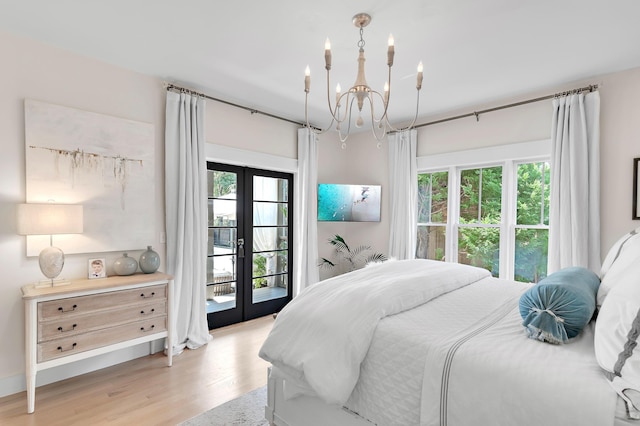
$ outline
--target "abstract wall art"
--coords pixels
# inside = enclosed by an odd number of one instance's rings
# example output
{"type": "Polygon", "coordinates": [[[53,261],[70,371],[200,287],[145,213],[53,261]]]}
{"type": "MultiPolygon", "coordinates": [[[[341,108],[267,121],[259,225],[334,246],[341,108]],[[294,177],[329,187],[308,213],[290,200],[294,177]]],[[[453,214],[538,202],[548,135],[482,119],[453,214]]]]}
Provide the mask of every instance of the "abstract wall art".
{"type": "MultiPolygon", "coordinates": [[[[33,100],[25,100],[26,201],[30,203],[53,202],[67,204],[82,204],[84,208],[84,234],[54,236],[54,244],[67,253],[89,253],[139,249],[147,246],[154,236],[154,182],[154,126],[150,124],[33,100]]],[[[36,256],[43,247],[49,244],[49,236],[27,236],[27,256],[36,256]]]]}
{"type": "Polygon", "coordinates": [[[381,209],[381,185],[322,184],[318,184],[318,221],[324,221],[337,222],[341,221],[350,222],[379,222],[381,209]]]}

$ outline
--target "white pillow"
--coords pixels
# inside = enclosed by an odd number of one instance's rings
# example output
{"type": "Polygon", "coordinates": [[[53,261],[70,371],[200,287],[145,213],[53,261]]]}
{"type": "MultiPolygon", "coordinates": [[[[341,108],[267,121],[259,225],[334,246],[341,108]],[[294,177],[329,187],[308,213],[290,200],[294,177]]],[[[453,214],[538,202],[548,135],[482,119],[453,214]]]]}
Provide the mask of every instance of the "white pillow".
{"type": "Polygon", "coordinates": [[[612,386],[627,403],[630,414],[636,418],[640,418],[640,407],[632,403],[629,397],[633,392],[640,392],[640,350],[634,349],[639,342],[640,332],[640,257],[636,257],[636,263],[627,263],[623,269],[619,264],[614,264],[616,270],[610,269],[606,276],[615,276],[616,281],[615,286],[611,287],[600,309],[596,320],[594,341],[596,358],[599,364],[603,369],[612,386]]]}
{"type": "Polygon", "coordinates": [[[640,227],[623,236],[611,247],[602,265],[600,276],[601,282],[597,296],[597,306],[601,307],[608,293],[623,277],[626,267],[630,264],[636,262],[640,262],[640,227]]]}

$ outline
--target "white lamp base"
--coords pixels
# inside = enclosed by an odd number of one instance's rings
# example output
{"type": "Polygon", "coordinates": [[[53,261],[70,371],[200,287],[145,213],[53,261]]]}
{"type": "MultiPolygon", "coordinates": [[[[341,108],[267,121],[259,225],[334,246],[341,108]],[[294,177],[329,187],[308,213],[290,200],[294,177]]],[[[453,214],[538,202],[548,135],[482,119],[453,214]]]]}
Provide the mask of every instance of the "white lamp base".
{"type": "Polygon", "coordinates": [[[60,248],[52,246],[43,248],[39,255],[39,264],[42,274],[49,279],[47,280],[43,280],[36,284],[37,288],[49,287],[57,285],[62,285],[63,280],[57,280],[62,284],[56,284],[56,278],[62,271],[64,264],[64,253],[60,248]]]}

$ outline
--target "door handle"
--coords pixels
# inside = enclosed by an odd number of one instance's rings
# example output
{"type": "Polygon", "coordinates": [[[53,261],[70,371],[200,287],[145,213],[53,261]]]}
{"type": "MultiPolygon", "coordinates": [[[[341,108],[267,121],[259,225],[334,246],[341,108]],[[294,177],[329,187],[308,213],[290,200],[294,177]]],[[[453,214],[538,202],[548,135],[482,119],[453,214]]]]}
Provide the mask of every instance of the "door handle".
{"type": "Polygon", "coordinates": [[[245,257],[244,248],[244,238],[239,238],[237,244],[237,254],[238,258],[243,258],[245,257]]]}

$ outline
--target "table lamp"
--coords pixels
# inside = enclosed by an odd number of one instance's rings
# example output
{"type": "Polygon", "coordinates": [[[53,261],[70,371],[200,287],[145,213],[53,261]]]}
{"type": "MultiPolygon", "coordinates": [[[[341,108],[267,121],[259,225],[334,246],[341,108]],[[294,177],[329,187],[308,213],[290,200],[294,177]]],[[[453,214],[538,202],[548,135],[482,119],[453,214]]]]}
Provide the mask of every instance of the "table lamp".
{"type": "Polygon", "coordinates": [[[60,248],[53,246],[53,235],[64,234],[77,234],[83,232],[83,205],[45,203],[31,203],[27,204],[19,204],[17,209],[18,229],[18,235],[50,235],[50,246],[43,249],[39,255],[39,266],[44,276],[49,279],[41,284],[36,284],[37,287],[60,285],[69,282],[56,282],[55,278],[61,273],[64,265],[64,253],[60,248]]]}

